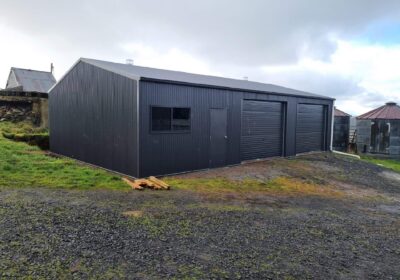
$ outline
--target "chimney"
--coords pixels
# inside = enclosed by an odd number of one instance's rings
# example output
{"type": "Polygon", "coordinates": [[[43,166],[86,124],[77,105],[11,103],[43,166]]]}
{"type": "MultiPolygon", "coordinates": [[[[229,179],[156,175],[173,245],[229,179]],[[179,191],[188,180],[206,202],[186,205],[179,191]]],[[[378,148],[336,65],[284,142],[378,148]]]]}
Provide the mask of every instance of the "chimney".
{"type": "Polygon", "coordinates": [[[126,64],[130,65],[134,65],[134,63],[133,59],[126,59],[126,64]]]}
{"type": "Polygon", "coordinates": [[[54,67],[53,63],[51,63],[50,70],[51,74],[55,73],[54,72],[54,67]]]}

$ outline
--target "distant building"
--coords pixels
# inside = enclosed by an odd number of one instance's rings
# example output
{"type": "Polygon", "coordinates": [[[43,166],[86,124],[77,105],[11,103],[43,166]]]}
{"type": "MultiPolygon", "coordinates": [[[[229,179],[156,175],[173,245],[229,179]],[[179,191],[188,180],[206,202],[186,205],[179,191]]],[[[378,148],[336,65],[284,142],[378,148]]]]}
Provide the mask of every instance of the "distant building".
{"type": "Polygon", "coordinates": [[[340,110],[335,107],[334,110],[334,124],[333,141],[332,145],[334,150],[341,151],[345,152],[348,149],[350,133],[350,115],[340,110]]]}
{"type": "Polygon", "coordinates": [[[25,69],[12,67],[10,71],[5,89],[0,89],[0,121],[11,121],[15,122],[22,121],[30,121],[37,126],[48,127],[48,91],[56,82],[56,81],[52,73],[53,66],[50,72],[25,69]]]}
{"type": "Polygon", "coordinates": [[[400,155],[400,106],[393,102],[387,102],[385,105],[357,117],[357,146],[359,152],[376,153],[394,155],[400,155]]]}
{"type": "Polygon", "coordinates": [[[8,78],[6,86],[6,90],[22,91],[27,92],[36,92],[47,93],[50,88],[56,83],[56,79],[54,77],[52,72],[41,71],[25,69],[17,68],[12,67],[8,78]]]}

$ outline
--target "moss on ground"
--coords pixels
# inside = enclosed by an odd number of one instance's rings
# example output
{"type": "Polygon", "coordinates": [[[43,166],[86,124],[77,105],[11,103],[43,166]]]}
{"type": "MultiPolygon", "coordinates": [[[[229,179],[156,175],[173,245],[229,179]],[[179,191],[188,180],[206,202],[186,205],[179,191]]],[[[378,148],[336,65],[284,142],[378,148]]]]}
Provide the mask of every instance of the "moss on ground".
{"type": "Polygon", "coordinates": [[[231,180],[224,178],[196,178],[184,179],[173,177],[164,178],[164,180],[176,189],[183,190],[192,190],[202,192],[220,193],[229,192],[265,192],[273,194],[298,195],[312,195],[330,197],[339,197],[343,195],[341,192],[329,186],[320,185],[315,183],[309,182],[299,179],[281,176],[268,181],[263,181],[251,179],[239,180],[231,180]]]}
{"type": "MultiPolygon", "coordinates": [[[[3,133],[0,133],[0,187],[50,187],[74,189],[93,189],[100,188],[120,190],[129,190],[129,187],[122,181],[120,177],[102,170],[83,165],[71,159],[51,157],[37,147],[29,145],[25,143],[11,141],[3,137],[3,133]]],[[[29,127],[26,123],[15,124],[4,122],[0,124],[0,132],[13,133],[22,133],[28,131],[36,131],[37,129],[29,127]]]]}
{"type": "Polygon", "coordinates": [[[370,156],[364,156],[363,155],[362,160],[382,166],[397,172],[400,173],[400,160],[392,159],[385,159],[377,158],[370,156]]]}

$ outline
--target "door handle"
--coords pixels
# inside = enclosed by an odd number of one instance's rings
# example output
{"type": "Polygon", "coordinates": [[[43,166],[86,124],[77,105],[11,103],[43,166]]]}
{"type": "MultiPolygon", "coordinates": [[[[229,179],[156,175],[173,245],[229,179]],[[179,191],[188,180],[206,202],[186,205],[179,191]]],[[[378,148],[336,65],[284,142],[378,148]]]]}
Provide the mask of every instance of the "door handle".
{"type": "Polygon", "coordinates": [[[225,135],[224,138],[227,139],[228,139],[228,136],[225,135]]]}

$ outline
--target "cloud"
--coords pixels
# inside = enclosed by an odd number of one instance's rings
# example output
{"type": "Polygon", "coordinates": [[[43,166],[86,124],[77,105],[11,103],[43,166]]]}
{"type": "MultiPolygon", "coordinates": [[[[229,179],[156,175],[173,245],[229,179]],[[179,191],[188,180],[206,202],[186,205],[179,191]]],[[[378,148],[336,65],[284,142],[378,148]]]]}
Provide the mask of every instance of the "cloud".
{"type": "Polygon", "coordinates": [[[360,111],[355,106],[345,105],[358,100],[366,103],[365,109],[386,99],[396,99],[400,88],[397,71],[399,54],[392,32],[385,32],[385,45],[379,45],[379,30],[400,22],[400,2],[396,0],[386,0],[384,4],[374,0],[341,0],[331,1],[309,0],[249,0],[190,1],[182,0],[157,1],[119,0],[71,0],[67,1],[39,0],[34,1],[14,0],[2,0],[0,15],[0,35],[7,44],[0,44],[0,85],[4,85],[10,66],[18,66],[30,68],[47,69],[50,62],[55,62],[57,78],[61,76],[79,57],[89,57],[122,62],[129,58],[142,65],[238,78],[249,76],[251,80],[275,83],[336,97],[341,105],[355,112],[360,111]],[[355,40],[366,43],[370,45],[356,45],[355,40]]]}
{"type": "Polygon", "coordinates": [[[229,0],[212,1],[206,0],[196,2],[181,0],[158,1],[154,0],[144,1],[112,1],[100,0],[96,1],[80,0],[61,1],[41,0],[33,1],[11,0],[3,0],[0,20],[28,33],[50,44],[72,47],[77,45],[81,48],[113,49],[117,44],[129,42],[141,43],[159,48],[172,48],[181,46],[197,56],[206,57],[213,62],[252,65],[289,63],[297,60],[304,50],[321,58],[327,58],[336,48],[329,36],[333,33],[345,38],[363,30],[369,24],[380,19],[394,18],[399,15],[400,3],[396,0],[386,0],[384,4],[372,0],[334,1],[305,0],[301,1],[283,0],[279,1],[269,0],[253,0],[249,1],[229,0]]]}
{"type": "Polygon", "coordinates": [[[190,72],[198,74],[217,75],[221,74],[210,69],[209,65],[202,60],[191,55],[191,54],[177,48],[158,50],[152,47],[149,47],[139,43],[126,43],[120,45],[121,50],[123,50],[127,57],[135,57],[134,64],[143,65],[150,67],[173,70],[190,72]]]}
{"type": "Polygon", "coordinates": [[[357,115],[362,113],[369,109],[382,105],[389,100],[395,101],[400,103],[400,73],[398,70],[400,63],[400,44],[392,46],[370,45],[366,45],[338,40],[335,52],[330,56],[329,61],[323,61],[316,59],[305,57],[295,64],[278,66],[266,66],[262,68],[265,78],[279,84],[284,84],[288,86],[304,90],[335,97],[338,105],[344,110],[357,115]],[[354,106],[354,103],[361,103],[361,106],[354,106]]]}

